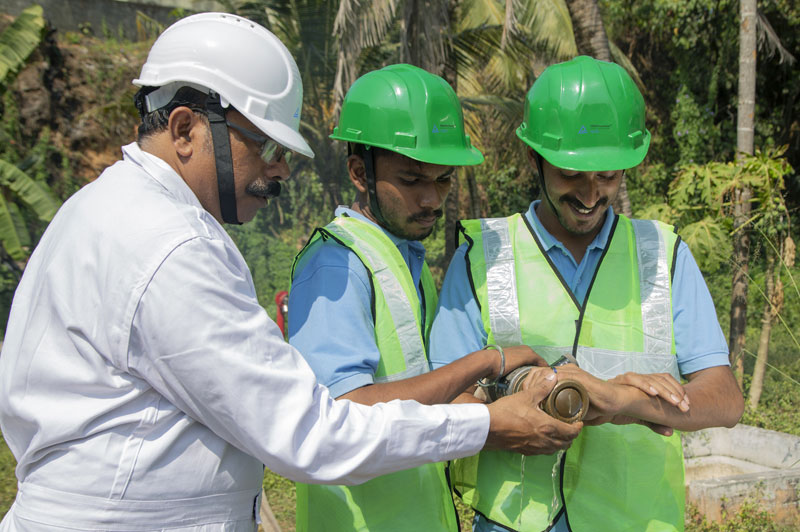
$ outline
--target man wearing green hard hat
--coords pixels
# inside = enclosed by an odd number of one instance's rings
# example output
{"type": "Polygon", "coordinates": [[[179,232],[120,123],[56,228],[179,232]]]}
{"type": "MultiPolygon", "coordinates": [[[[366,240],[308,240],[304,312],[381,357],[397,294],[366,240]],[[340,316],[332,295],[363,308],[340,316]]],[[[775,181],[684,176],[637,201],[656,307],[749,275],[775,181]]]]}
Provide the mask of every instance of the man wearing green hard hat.
{"type": "MultiPolygon", "coordinates": [[[[331,137],[348,143],[347,172],[358,193],[351,207],[338,207],[334,221],[316,231],[294,262],[289,306],[289,337],[334,397],[370,405],[399,399],[431,404],[450,402],[481,379],[493,380],[518,366],[545,363],[527,346],[514,346],[504,349],[481,346],[447,367],[431,371],[427,354],[427,339],[436,306],[437,291],[425,260],[425,249],[420,241],[432,233],[458,166],[480,164],[484,159],[465,134],[460,101],[445,80],[414,66],[399,64],[368,73],[355,81],[345,97],[339,122],[331,137]]],[[[396,531],[458,532],[458,522],[444,464],[435,463],[378,478],[356,487],[297,484],[297,531],[396,531]]],[[[533,408],[552,388],[556,381],[548,368],[539,369],[530,383],[534,399],[507,403],[516,415],[541,416],[540,433],[534,434],[544,453],[566,448],[580,429],[542,415],[533,408]]],[[[398,445],[417,445],[398,434],[398,445]]]]}
{"type": "Polygon", "coordinates": [[[643,97],[628,74],[618,65],[583,56],[545,68],[528,93],[518,134],[541,184],[541,196],[525,212],[502,218],[461,221],[461,243],[448,269],[431,333],[430,358],[435,369],[484,344],[529,345],[550,364],[564,357],[577,363],[557,366],[558,380],[575,379],[586,387],[591,405],[580,434],[567,451],[526,458],[508,451],[488,451],[454,462],[451,473],[455,490],[476,512],[475,531],[683,531],[684,515],[683,457],[678,431],[736,424],[743,410],[743,399],[729,367],[727,347],[708,290],[689,250],[671,226],[656,221],[630,219],[612,210],[625,170],[642,163],[650,144],[643,97]]]}

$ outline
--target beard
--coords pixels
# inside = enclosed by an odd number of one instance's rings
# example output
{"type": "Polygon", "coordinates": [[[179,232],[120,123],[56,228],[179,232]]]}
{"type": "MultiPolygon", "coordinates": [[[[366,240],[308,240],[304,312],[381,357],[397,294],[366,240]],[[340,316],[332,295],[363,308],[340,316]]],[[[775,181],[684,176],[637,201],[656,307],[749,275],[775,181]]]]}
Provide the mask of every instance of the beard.
{"type": "Polygon", "coordinates": [[[433,209],[421,211],[405,217],[397,213],[393,206],[387,205],[378,197],[378,204],[384,219],[384,228],[397,237],[407,240],[414,240],[418,241],[427,238],[433,231],[435,224],[421,229],[414,230],[410,227],[418,221],[432,217],[441,218],[443,215],[443,209],[433,209]]]}
{"type": "MultiPolygon", "coordinates": [[[[574,225],[570,224],[562,209],[556,211],[557,217],[560,223],[565,230],[572,234],[580,236],[590,233],[605,221],[605,214],[609,204],[609,197],[603,197],[598,199],[593,208],[602,213],[599,217],[596,224],[592,225],[574,225]]],[[[568,195],[559,196],[558,202],[565,209],[571,209],[572,206],[582,209],[586,209],[585,205],[575,197],[568,195]]]]}

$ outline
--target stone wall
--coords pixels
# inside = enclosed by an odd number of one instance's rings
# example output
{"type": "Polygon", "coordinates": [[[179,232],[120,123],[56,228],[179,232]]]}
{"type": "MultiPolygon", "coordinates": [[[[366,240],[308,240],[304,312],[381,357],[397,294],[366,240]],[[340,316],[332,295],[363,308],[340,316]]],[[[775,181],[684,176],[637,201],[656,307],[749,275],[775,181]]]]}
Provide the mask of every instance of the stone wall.
{"type": "Polygon", "coordinates": [[[137,10],[167,26],[176,19],[170,13],[176,9],[195,11],[223,10],[222,6],[214,0],[0,0],[0,13],[6,13],[15,16],[35,2],[43,7],[45,17],[54,28],[61,31],[78,31],[82,28],[89,28],[98,36],[103,36],[103,28],[116,38],[123,37],[130,40],[137,40],[136,18],[137,10]]]}

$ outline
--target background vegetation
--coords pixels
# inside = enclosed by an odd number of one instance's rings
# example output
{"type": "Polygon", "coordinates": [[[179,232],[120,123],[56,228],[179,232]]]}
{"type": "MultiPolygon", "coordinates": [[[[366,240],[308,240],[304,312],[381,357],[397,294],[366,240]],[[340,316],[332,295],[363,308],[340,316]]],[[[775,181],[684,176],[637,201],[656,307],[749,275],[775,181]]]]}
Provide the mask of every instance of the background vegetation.
{"type": "MultiPolygon", "coordinates": [[[[486,156],[486,164],[460,173],[448,203],[446,220],[426,242],[434,274],[440,280],[452,251],[452,224],[459,218],[503,215],[524,209],[539,191],[514,130],[520,122],[524,94],[545,65],[582,53],[605,54],[631,71],[645,96],[653,141],[646,162],[627,173],[628,205],[616,205],[638,216],[658,218],[677,224],[705,275],[726,334],[731,323],[731,278],[744,265],[731,259],[736,237],[746,232],[753,242],[746,260],[748,292],[741,379],[744,392],[750,399],[743,423],[800,435],[800,347],[795,330],[800,319],[800,269],[794,263],[797,227],[793,222],[800,200],[800,74],[796,60],[800,46],[800,6],[791,0],[763,0],[758,3],[758,36],[753,157],[737,159],[740,2],[732,0],[630,0],[505,2],[497,0],[375,0],[371,2],[305,0],[226,1],[229,10],[255,19],[279,35],[296,57],[306,86],[302,128],[318,157],[297,163],[285,192],[249,224],[229,229],[251,267],[260,301],[274,317],[274,294],[288,288],[290,262],[314,227],[328,222],[336,205],[349,203],[354,196],[344,176],[344,147],[328,139],[346,88],[362,73],[396,61],[412,62],[444,76],[455,87],[463,102],[469,135],[486,156]],[[608,48],[589,48],[580,3],[599,9],[601,30],[608,48]],[[752,213],[742,229],[733,221],[739,190],[750,189],[752,213]],[[752,386],[760,356],[763,383],[752,386]]],[[[45,23],[47,14],[33,8],[16,19],[0,16],[0,58],[13,57],[0,66],[0,324],[4,330],[12,296],[28,256],[58,204],[119,157],[119,146],[131,141],[136,120],[131,85],[161,24],[142,15],[138,21],[141,40],[127,42],[106,27],[58,33],[45,23]]],[[[727,523],[704,523],[702,517],[689,513],[690,530],[778,530],[753,505],[727,523]]],[[[281,525],[293,524],[293,491],[288,482],[269,474],[264,482],[281,525]]],[[[14,496],[13,457],[0,443],[0,515],[6,511],[14,496]]]]}

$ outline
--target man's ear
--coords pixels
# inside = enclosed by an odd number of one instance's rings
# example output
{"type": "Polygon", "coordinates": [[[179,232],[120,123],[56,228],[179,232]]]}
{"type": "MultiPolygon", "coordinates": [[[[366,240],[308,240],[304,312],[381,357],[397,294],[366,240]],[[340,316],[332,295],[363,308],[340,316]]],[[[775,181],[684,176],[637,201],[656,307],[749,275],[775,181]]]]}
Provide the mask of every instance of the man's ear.
{"type": "Polygon", "coordinates": [[[193,153],[194,148],[193,143],[198,141],[197,135],[197,131],[192,131],[201,124],[195,113],[187,107],[181,106],[173,110],[170,114],[168,122],[168,130],[170,134],[172,142],[177,154],[181,157],[190,157],[193,153]]]}
{"type": "Polygon", "coordinates": [[[348,156],[347,163],[348,172],[350,180],[361,194],[367,194],[366,170],[363,158],[358,155],[352,154],[348,156]]]}

